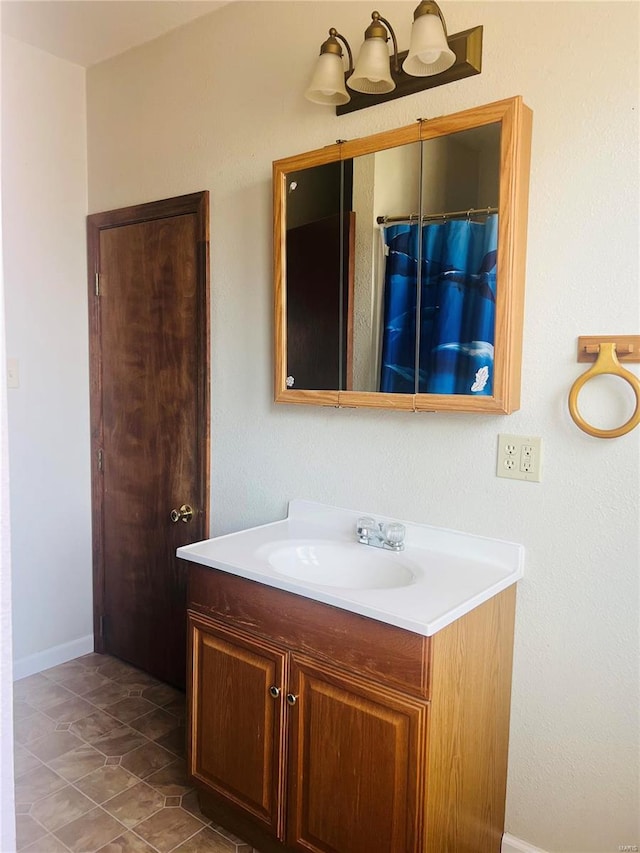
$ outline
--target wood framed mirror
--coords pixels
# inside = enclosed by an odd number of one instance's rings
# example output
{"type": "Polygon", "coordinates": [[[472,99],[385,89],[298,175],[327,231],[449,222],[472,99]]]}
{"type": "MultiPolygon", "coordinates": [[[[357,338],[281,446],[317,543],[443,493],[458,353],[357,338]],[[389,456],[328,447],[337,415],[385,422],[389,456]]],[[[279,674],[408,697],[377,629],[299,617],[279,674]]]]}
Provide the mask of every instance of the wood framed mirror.
{"type": "Polygon", "coordinates": [[[365,138],[342,142],[274,163],[275,402],[413,410],[509,413],[519,408],[528,194],[532,114],[520,96],[365,138]]]}

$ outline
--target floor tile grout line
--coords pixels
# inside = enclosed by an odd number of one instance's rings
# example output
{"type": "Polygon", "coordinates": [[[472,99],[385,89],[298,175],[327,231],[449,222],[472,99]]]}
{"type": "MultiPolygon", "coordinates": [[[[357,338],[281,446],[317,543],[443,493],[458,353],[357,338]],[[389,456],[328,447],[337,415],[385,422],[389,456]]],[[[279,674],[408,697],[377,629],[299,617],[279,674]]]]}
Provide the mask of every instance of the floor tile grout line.
{"type": "MultiPolygon", "coordinates": [[[[102,708],[95,705],[88,700],[84,699],[94,710],[74,720],[70,721],[69,726],[73,725],[77,723],[96,712],[101,712],[106,714],[118,722],[121,726],[126,725],[142,734],[150,740],[152,739],[134,726],[133,723],[140,720],[144,717],[154,713],[159,710],[164,712],[172,717],[176,720],[176,726],[172,728],[179,728],[183,723],[184,718],[180,715],[176,714],[171,711],[167,711],[165,707],[159,706],[149,700],[144,699],[154,706],[153,708],[135,717],[128,721],[124,721],[108,710],[109,706],[102,708]]],[[[53,722],[60,724],[60,721],[51,716],[45,708],[40,712],[53,722]]],[[[163,737],[171,732],[174,729],[170,729],[169,731],[158,736],[163,737]]],[[[48,710],[53,710],[57,705],[51,705],[48,710]]],[[[123,700],[117,700],[114,705],[123,700]]],[[[82,735],[75,735],[79,737],[82,739],[82,735]]],[[[126,698],[138,698],[136,697],[123,697],[126,698]]],[[[77,698],[83,698],[79,694],[77,698]]],[[[61,703],[70,700],[62,700],[61,703]]],[[[47,734],[42,737],[48,736],[47,734]]]]}
{"type": "MultiPolygon", "coordinates": [[[[32,806],[50,796],[54,796],[62,791],[67,787],[73,788],[78,793],[85,797],[92,805],[87,811],[77,816],[70,819],[64,823],[52,829],[49,829],[42,824],[35,816],[31,814],[31,810],[26,814],[49,834],[53,835],[60,830],[69,824],[79,819],[87,814],[95,808],[103,808],[103,804],[99,803],[98,802],[76,786],[73,782],[67,782],[67,785],[37,800],[30,804],[32,806]]],[[[112,817],[126,829],[122,823],[109,812],[106,813],[112,817]]],[[[80,781],[95,770],[90,772],[76,781],[80,781]]],[[[112,796],[109,800],[114,798],[112,796]]],[[[126,791],[128,789],[122,789],[126,791]]],[[[122,791],[118,793],[124,793],[122,791]]],[[[113,796],[119,796],[117,794],[113,796]]]]}
{"type": "MultiPolygon", "coordinates": [[[[81,744],[73,747],[65,752],[46,760],[42,759],[29,749],[28,744],[18,744],[28,751],[31,756],[39,761],[54,772],[56,772],[54,768],[49,767],[49,764],[57,759],[69,754],[82,746],[90,746],[105,756],[105,759],[114,756],[109,756],[97,747],[94,742],[89,741],[76,734],[76,736],[81,740],[81,744]]],[[[150,743],[156,743],[142,733],[134,730],[138,734],[143,737],[150,743]]],[[[53,732],[48,735],[45,735],[40,738],[34,739],[30,742],[34,744],[36,740],[40,740],[50,736],[53,732]]],[[[95,739],[96,741],[110,733],[108,732],[103,735],[100,735],[95,739]]],[[[121,723],[119,727],[121,728],[126,726],[130,728],[127,724],[121,723]]],[[[170,750],[165,750],[171,754],[174,755],[170,750]]],[[[115,728],[109,731],[115,731],[115,728]]],[[[135,750],[129,750],[130,753],[135,750]]],[[[127,755],[128,752],[122,756],[127,755]]]]}
{"type": "Polygon", "coordinates": [[[193,838],[205,828],[205,824],[203,826],[186,838],[179,842],[166,853],[171,853],[177,849],[181,845],[186,843],[193,838]]]}
{"type": "MultiPolygon", "coordinates": [[[[48,766],[57,759],[69,754],[73,752],[80,747],[76,746],[66,752],[45,761],[35,754],[29,750],[28,746],[21,744],[26,751],[35,759],[37,760],[49,770],[54,773],[62,779],[67,785],[71,785],[78,791],[83,794],[85,794],[75,784],[83,779],[100,768],[95,768],[87,773],[79,777],[72,781],[67,779],[59,773],[52,767],[48,766]]],[[[138,730],[133,729],[133,731],[137,732],[140,736],[144,738],[147,743],[153,743],[163,749],[171,756],[171,760],[165,765],[165,767],[177,760],[184,760],[179,756],[178,756],[170,750],[166,749],[158,744],[154,741],[142,733],[137,731],[138,730]]],[[[153,770],[149,773],[147,777],[141,777],[134,773],[128,771],[126,767],[123,767],[123,771],[124,770],[131,775],[139,779],[139,781],[143,781],[155,790],[162,796],[164,796],[162,792],[151,783],[147,781],[148,777],[152,775],[156,772],[164,768],[157,768],[157,770],[153,770]]],[[[80,738],[83,742],[83,745],[89,746],[104,756],[104,762],[102,767],[108,766],[105,761],[111,756],[109,756],[101,750],[95,744],[80,738]]],[[[47,794],[43,797],[41,797],[34,801],[31,805],[38,801],[50,796],[55,793],[55,791],[50,794],[47,794]]],[[[120,727],[125,727],[132,728],[123,723],[122,723],[120,727]]],[[[129,753],[125,753],[124,755],[120,756],[120,759],[124,758],[129,753]]],[[[139,746],[128,752],[132,752],[141,747],[139,746]]],[[[98,739],[104,735],[100,735],[98,739]]],[[[119,765],[111,765],[114,766],[121,766],[119,765]]],[[[26,775],[26,773],[21,775],[26,775]]],[[[47,737],[46,735],[43,737],[47,737]]],[[[144,746],[145,744],[141,745],[144,746]]]]}
{"type": "MultiPolygon", "coordinates": [[[[170,853],[182,844],[184,844],[207,827],[211,829],[210,823],[203,823],[201,819],[184,809],[180,806],[181,809],[203,824],[194,833],[178,842],[175,846],[165,853],[170,853]]],[[[161,853],[158,848],[149,841],[142,835],[134,830],[135,828],[167,807],[163,807],[141,821],[129,830],[159,853],[161,853]]]]}
{"type": "MultiPolygon", "coordinates": [[[[52,829],[49,829],[30,813],[26,814],[48,834],[53,835],[59,840],[56,834],[58,832],[71,823],[86,815],[96,807],[102,809],[121,825],[124,831],[133,831],[134,827],[143,822],[167,807],[163,805],[148,815],[147,815],[139,821],[133,827],[129,827],[121,821],[111,812],[105,807],[107,803],[124,793],[130,790],[130,788],[125,788],[108,798],[102,802],[98,802],[93,798],[79,788],[72,782],[68,782],[66,787],[70,787],[74,789],[88,800],[93,806],[86,811],[79,815],[52,829]]],[[[179,807],[188,814],[189,814],[201,823],[202,825],[194,835],[209,824],[204,822],[198,817],[185,809],[183,809],[181,803],[179,807]]],[[[165,795],[152,785],[148,783],[143,779],[139,777],[135,777],[139,781],[135,783],[144,782],[164,799],[165,795]]],[[[53,796],[65,788],[63,788],[58,791],[48,795],[35,802],[45,799],[49,796],[53,796]]],[[[74,781],[80,781],[88,775],[96,771],[90,771],[90,773],[74,781]]],[[[189,839],[185,838],[179,843],[183,843],[189,839]]],[[[147,843],[143,836],[138,836],[147,843]]],[[[181,800],[184,794],[179,796],[181,800]]],[[[123,768],[127,773],[126,768],[123,768]]],[[[131,774],[130,775],[135,776],[135,774],[131,774]]],[[[130,786],[134,788],[134,785],[130,786]]],[[[34,803],[30,805],[36,804],[34,803]]]]}
{"type": "MultiPolygon", "coordinates": [[[[115,765],[109,765],[103,764],[102,767],[95,768],[77,779],[72,781],[64,780],[67,781],[67,785],[72,787],[77,791],[99,807],[103,807],[105,803],[109,802],[116,797],[134,787],[142,781],[154,791],[164,798],[164,797],[168,796],[152,783],[148,781],[150,776],[168,766],[178,759],[174,757],[173,760],[163,767],[151,771],[147,777],[141,777],[125,768],[121,764],[115,765]],[[98,803],[95,799],[91,797],[76,784],[80,782],[88,776],[107,766],[121,767],[123,771],[132,777],[137,780],[130,788],[125,788],[105,800],[101,803],[98,803]]],[[[182,794],[176,796],[182,797],[186,793],[194,789],[190,788],[182,794]]],[[[120,757],[121,759],[130,753],[124,753],[126,754],[120,757]]],[[[129,752],[135,751],[134,749],[129,752]]],[[[39,799],[44,799],[44,797],[39,799]]]]}
{"type": "MultiPolygon", "coordinates": [[[[146,780],[150,777],[140,777],[120,765],[111,765],[112,766],[118,766],[128,774],[137,780],[130,788],[125,788],[120,791],[101,803],[96,803],[96,801],[82,790],[82,789],[78,787],[76,783],[81,781],[86,778],[93,773],[101,769],[100,767],[96,768],[83,776],[77,779],[72,782],[67,783],[75,788],[78,792],[82,794],[93,802],[98,806],[102,807],[104,803],[108,802],[131,788],[135,787],[136,784],[143,782],[146,784],[161,796],[166,796],[156,787],[151,783],[146,780]]],[[[150,776],[154,774],[152,773],[159,772],[154,770],[148,775],[150,776]]],[[[110,766],[109,765],[103,764],[102,767],[110,766]]]]}
{"type": "MultiPolygon", "coordinates": [[[[132,721],[140,718],[140,717],[152,712],[152,710],[162,710],[179,720],[181,719],[181,716],[165,709],[171,702],[175,701],[174,699],[170,700],[166,705],[161,705],[141,695],[140,697],[122,697],[122,699],[115,700],[111,705],[114,705],[126,698],[141,698],[150,703],[154,708],[134,718],[128,722],[134,722],[132,721]]],[[[86,702],[98,711],[101,711],[116,719],[120,719],[107,710],[108,706],[102,708],[96,705],[85,697],[94,690],[87,691],[86,693],[82,694],[72,690],[59,682],[55,682],[51,681],[51,683],[62,687],[67,690],[76,697],[86,702]]],[[[66,701],[70,701],[69,699],[65,699],[51,703],[51,705],[44,706],[37,708],[29,703],[27,699],[17,700],[22,701],[29,705],[34,711],[34,713],[39,713],[43,714],[56,723],[57,721],[47,713],[47,709],[52,709],[66,701]]],[[[127,685],[110,678],[105,677],[106,681],[110,682],[111,684],[120,686],[121,687],[126,687],[127,685]]],[[[149,689],[157,685],[152,685],[147,688],[141,688],[144,690],[149,689]]],[[[162,685],[160,681],[158,685],[162,685]]],[[[122,723],[124,721],[118,720],[122,723]]],[[[86,714],[85,717],[90,715],[86,714]]],[[[83,719],[83,717],[78,719],[83,719]]]]}
{"type": "MultiPolygon", "coordinates": [[[[105,763],[99,767],[93,769],[73,780],[67,779],[59,773],[54,768],[49,766],[49,764],[56,760],[75,751],[79,747],[75,747],[67,752],[55,757],[46,762],[31,753],[32,757],[36,758],[41,764],[54,773],[63,781],[68,785],[72,785],[76,788],[76,783],[80,781],[103,767],[110,766],[122,766],[121,764],[115,765],[106,765],[106,760],[111,756],[108,756],[92,744],[87,742],[83,745],[91,746],[105,758],[105,763]]],[[[140,781],[143,781],[155,790],[160,794],[163,795],[161,791],[151,783],[147,781],[150,776],[157,772],[158,772],[176,761],[184,760],[169,750],[165,750],[171,757],[171,761],[159,768],[153,769],[146,777],[142,777],[124,767],[121,768],[140,781]]],[[[55,791],[41,797],[34,801],[31,805],[55,793],[55,791]]],[[[118,758],[122,759],[132,752],[142,747],[137,747],[120,757],[118,758]]],[[[27,773],[21,774],[19,778],[33,771],[27,771],[27,773]]],[[[194,790],[192,787],[188,790],[194,790]]],[[[36,770],[40,768],[33,768],[36,770]]],[[[83,793],[79,788],[78,790],[83,793]]],[[[154,743],[152,740],[150,743],[154,743]]]]}
{"type": "MultiPolygon", "coordinates": [[[[47,836],[53,836],[60,843],[64,846],[66,850],[69,850],[68,846],[62,842],[54,834],[56,830],[51,830],[46,827],[35,817],[30,813],[25,813],[30,819],[44,830],[46,834],[35,840],[39,841],[43,838],[47,836]]],[[[23,849],[30,845],[25,845],[17,848],[18,853],[23,849]]],[[[34,843],[33,841],[28,844],[34,843]]],[[[64,824],[65,826],[68,824],[64,824]]]]}
{"type": "MultiPolygon", "coordinates": [[[[164,686],[164,683],[155,678],[155,684],[148,684],[143,686],[139,688],[133,687],[129,687],[126,682],[119,681],[109,676],[105,676],[98,672],[99,666],[93,671],[86,670],[87,675],[91,674],[98,675],[106,681],[119,685],[128,689],[141,689],[141,691],[152,688],[158,686],[164,686]]],[[[65,685],[63,681],[57,681],[51,678],[44,673],[38,673],[47,680],[50,684],[59,686],[73,694],[83,699],[86,694],[82,694],[65,685]]],[[[132,671],[142,672],[131,665],[127,664],[125,665],[132,671]]],[[[28,700],[24,699],[19,701],[25,701],[28,705],[28,700]]],[[[182,693],[176,688],[171,688],[177,690],[177,692],[182,693]]],[[[91,690],[86,692],[89,693],[94,691],[91,690]]],[[[146,700],[151,702],[153,700],[146,700]]],[[[171,687],[171,685],[165,685],[171,687]]],[[[94,689],[100,689],[99,687],[94,689]]],[[[157,707],[163,707],[162,705],[157,707]]]]}
{"type": "MultiPolygon", "coordinates": [[[[74,783],[68,783],[71,785],[80,793],[89,799],[89,800],[102,808],[109,802],[124,793],[131,790],[136,785],[142,782],[148,785],[152,790],[160,795],[164,799],[168,795],[165,795],[157,788],[150,783],[145,779],[137,776],[124,768],[121,768],[127,772],[137,780],[135,783],[128,788],[125,788],[105,800],[101,803],[98,803],[81,789],[77,787],[74,783]]],[[[163,805],[158,809],[154,813],[154,814],[167,806],[163,805]]],[[[191,790],[195,790],[190,788],[186,793],[187,793],[191,790]]],[[[184,796],[184,794],[181,794],[180,797],[184,796]]],[[[79,779],[75,781],[82,781],[79,779]]],[[[114,766],[120,766],[119,764],[114,766]]],[[[91,775],[90,773],[86,775],[91,775]]],[[[186,809],[183,811],[187,811],[186,809]]],[[[151,815],[147,816],[150,817],[151,815]]],[[[87,778],[86,777],[81,778],[87,778]]]]}
{"type": "MultiPolygon", "coordinates": [[[[157,742],[186,723],[184,711],[180,709],[181,713],[176,713],[175,709],[167,710],[168,706],[178,701],[180,697],[181,691],[176,691],[179,695],[171,698],[163,705],[142,695],[145,690],[164,685],[157,680],[154,684],[138,687],[131,686],[125,682],[120,682],[108,676],[103,676],[98,670],[101,664],[97,664],[90,669],[85,667],[86,674],[95,674],[104,679],[103,688],[116,685],[129,691],[138,691],[132,696],[125,696],[110,704],[114,705],[126,698],[142,698],[152,706],[147,710],[127,722],[120,719],[107,709],[111,706],[100,707],[85,697],[94,690],[87,691],[83,694],[71,689],[61,681],[57,681],[43,674],[43,678],[47,679],[50,684],[59,686],[71,694],[69,698],[60,699],[45,707],[41,706],[37,708],[29,703],[28,693],[18,700],[23,702],[31,708],[33,712],[41,714],[56,725],[61,725],[60,720],[55,718],[50,712],[57,706],[69,701],[73,698],[78,698],[90,706],[90,710],[81,717],[67,723],[70,729],[55,730],[25,743],[15,741],[31,758],[39,762],[39,766],[45,767],[57,776],[64,784],[58,791],[63,790],[67,787],[72,789],[87,799],[90,807],[76,818],[72,818],[53,830],[48,829],[30,813],[31,807],[47,797],[55,795],[56,791],[39,798],[29,805],[29,812],[25,814],[47,834],[43,837],[54,837],[66,850],[70,849],[55,834],[74,821],[89,813],[95,808],[99,808],[115,820],[121,831],[111,841],[125,833],[130,832],[146,844],[153,850],[162,853],[159,849],[136,831],[134,828],[169,806],[163,805],[129,828],[104,807],[115,798],[127,792],[131,788],[126,788],[100,803],[80,789],[76,783],[80,782],[92,773],[107,766],[106,762],[110,757],[97,746],[94,742],[109,734],[109,732],[96,736],[92,741],[75,732],[70,732],[81,742],[60,755],[44,760],[34,753],[28,745],[62,731],[70,731],[72,726],[95,713],[101,712],[112,718],[116,724],[110,731],[126,727],[143,739],[143,743],[128,752],[132,752],[148,744],[154,744],[167,753],[170,759],[164,767],[169,766],[175,762],[185,760],[185,756],[157,742]],[[102,755],[104,760],[102,765],[71,781],[63,776],[49,765],[57,759],[69,754],[83,747],[89,747],[102,755]],[[169,716],[175,718],[176,724],[172,729],[159,735],[155,739],[136,728],[131,724],[158,710],[165,711],[169,716]]],[[[199,828],[171,848],[173,850],[190,840],[206,828],[213,830],[212,822],[204,815],[198,816],[182,806],[183,797],[193,792],[194,788],[190,787],[182,790],[179,796],[179,809],[190,816],[200,824],[199,828]]],[[[163,767],[154,769],[145,777],[141,777],[123,767],[122,769],[136,780],[130,787],[143,782],[166,801],[167,794],[153,783],[149,781],[149,777],[161,771],[163,767]]],[[[220,836],[228,842],[237,846],[223,835],[220,836]]],[[[125,663],[125,667],[135,670],[131,665],[125,663]]],[[[130,753],[126,753],[122,756],[117,756],[121,760],[130,753]]],[[[78,671],[75,676],[80,677],[83,673],[78,671]]],[[[108,662],[115,659],[105,656],[108,662]]],[[[171,686],[167,685],[172,690],[177,690],[171,686]]],[[[30,771],[26,771],[20,778],[30,771]]],[[[130,684],[134,685],[135,681],[130,684]]]]}
{"type": "MultiPolygon", "coordinates": [[[[155,850],[159,850],[153,844],[136,830],[140,825],[168,807],[164,805],[142,818],[130,827],[124,823],[105,807],[108,802],[128,790],[128,788],[110,798],[102,803],[97,803],[91,798],[85,795],[90,800],[92,807],[76,817],[72,818],[59,826],[49,829],[39,820],[29,813],[27,816],[42,829],[45,834],[41,837],[52,836],[68,850],[68,846],[63,843],[56,833],[61,831],[71,823],[87,815],[97,807],[101,809],[119,824],[122,830],[111,841],[127,832],[131,832],[155,850]]],[[[201,824],[191,835],[182,839],[170,850],[173,850],[181,844],[185,843],[206,828],[215,831],[209,820],[206,824],[203,820],[185,809],[180,804],[179,808],[187,814],[191,816],[201,824]]],[[[227,841],[232,842],[221,835],[227,841]]]]}
{"type": "MultiPolygon", "coordinates": [[[[105,813],[119,824],[121,829],[112,838],[105,842],[100,842],[100,847],[96,848],[96,851],[90,851],[94,853],[102,847],[110,843],[122,835],[127,831],[127,827],[110,813],[103,809],[101,805],[88,798],[94,804],[92,808],[78,816],[57,827],[53,830],[48,830],[49,834],[53,835],[57,840],[64,844],[58,836],[57,833],[61,831],[75,821],[87,816],[95,808],[101,808],[105,813]]],[[[65,845],[69,850],[68,845],[65,845]]]]}
{"type": "Polygon", "coordinates": [[[132,829],[128,830],[133,833],[137,837],[150,847],[156,853],[162,853],[157,846],[153,844],[138,833],[137,833],[133,827],[132,829]]]}
{"type": "MultiPolygon", "coordinates": [[[[89,797],[87,797],[93,804],[104,811],[118,823],[119,823],[122,831],[118,831],[118,834],[108,841],[104,843],[100,842],[100,847],[92,852],[95,853],[107,844],[111,843],[124,834],[130,832],[150,847],[156,853],[164,853],[157,846],[135,830],[139,825],[160,812],[168,806],[162,806],[143,818],[131,827],[127,826],[104,807],[111,800],[120,795],[116,794],[104,803],[97,803],[89,797]]],[[[180,806],[181,809],[196,820],[201,824],[194,832],[177,842],[169,851],[165,851],[165,853],[171,853],[183,844],[185,844],[205,829],[209,829],[237,849],[239,845],[215,830],[211,822],[205,823],[198,817],[180,806]]],[[[36,824],[42,828],[45,834],[35,840],[41,840],[50,835],[70,853],[74,853],[57,835],[64,827],[86,815],[94,809],[89,809],[88,811],[58,826],[53,829],[49,829],[36,818],[31,815],[28,815],[36,824]]],[[[26,844],[18,849],[18,853],[24,848],[29,845],[26,844]]],[[[122,793],[126,792],[126,788],[122,793]]]]}
{"type": "MultiPolygon", "coordinates": [[[[130,725],[128,724],[152,711],[149,711],[135,717],[130,721],[126,722],[120,719],[114,714],[106,709],[123,700],[121,699],[116,701],[105,707],[101,707],[95,704],[80,694],[73,694],[76,696],[86,702],[95,710],[78,718],[75,720],[71,721],[71,725],[87,717],[96,712],[100,712],[105,713],[114,719],[122,725],[130,725]]],[[[43,708],[41,709],[33,709],[38,713],[44,714],[46,716],[54,722],[57,721],[47,713],[47,708],[43,708]]],[[[165,710],[165,708],[154,703],[150,700],[144,700],[155,706],[154,709],[161,710],[165,710]]],[[[57,705],[70,700],[64,700],[46,707],[53,709],[57,705]]],[[[179,720],[179,716],[169,711],[167,711],[170,715],[175,717],[179,720]]],[[[138,698],[136,697],[122,697],[125,698],[138,698]]],[[[115,684],[118,682],[112,682],[115,684]]],[[[37,738],[32,739],[36,740],[37,738]]]]}

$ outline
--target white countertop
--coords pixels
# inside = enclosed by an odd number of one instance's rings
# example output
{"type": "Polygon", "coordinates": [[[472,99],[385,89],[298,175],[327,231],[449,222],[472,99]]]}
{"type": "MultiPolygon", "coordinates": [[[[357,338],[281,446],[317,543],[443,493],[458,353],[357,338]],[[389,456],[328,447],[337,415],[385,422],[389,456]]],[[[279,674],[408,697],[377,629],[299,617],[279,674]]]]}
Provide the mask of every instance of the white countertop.
{"type": "Polygon", "coordinates": [[[397,520],[302,500],[291,500],[287,519],[177,548],[178,557],[403,628],[425,636],[432,635],[523,577],[524,549],[522,545],[425,525],[401,521],[406,527],[405,550],[397,554],[357,543],[356,522],[361,516],[372,515],[379,521],[388,522],[397,520]],[[287,548],[294,549],[306,543],[331,543],[331,553],[344,554],[345,565],[352,559],[364,562],[368,552],[375,552],[378,560],[397,561],[411,573],[411,582],[403,586],[368,589],[310,583],[299,577],[293,578],[276,570],[269,560],[270,556],[287,548]]]}

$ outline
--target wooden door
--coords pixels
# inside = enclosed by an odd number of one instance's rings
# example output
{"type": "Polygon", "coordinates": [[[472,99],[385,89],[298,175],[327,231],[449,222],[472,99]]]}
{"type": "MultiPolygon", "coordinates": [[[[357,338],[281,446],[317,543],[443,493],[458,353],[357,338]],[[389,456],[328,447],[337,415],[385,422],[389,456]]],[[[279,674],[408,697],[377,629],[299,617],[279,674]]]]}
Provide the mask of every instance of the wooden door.
{"type": "Polygon", "coordinates": [[[288,844],[295,849],[328,853],[414,853],[419,849],[423,777],[422,768],[426,736],[427,703],[351,676],[327,670],[310,661],[293,657],[289,690],[296,703],[289,710],[288,844]]]}
{"type": "Polygon", "coordinates": [[[186,666],[186,579],[175,555],[176,547],[208,536],[209,469],[208,196],[205,192],[88,216],[88,239],[90,298],[91,425],[93,462],[94,624],[97,651],[112,654],[172,684],[184,687],[186,666]],[[192,507],[193,517],[173,523],[170,512],[185,505],[192,507]]]}
{"type": "Polygon", "coordinates": [[[279,648],[226,629],[191,615],[189,622],[191,655],[189,728],[190,734],[189,773],[231,807],[257,819],[263,828],[280,838],[283,822],[282,795],[284,772],[284,743],[283,720],[285,653],[279,648]]]}

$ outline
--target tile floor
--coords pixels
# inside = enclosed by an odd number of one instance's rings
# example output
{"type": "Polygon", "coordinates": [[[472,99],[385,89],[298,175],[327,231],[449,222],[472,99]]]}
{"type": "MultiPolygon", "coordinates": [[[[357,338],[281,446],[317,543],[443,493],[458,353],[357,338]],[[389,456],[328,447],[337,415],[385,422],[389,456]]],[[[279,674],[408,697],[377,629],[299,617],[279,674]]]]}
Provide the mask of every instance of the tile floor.
{"type": "Polygon", "coordinates": [[[252,847],[213,823],[199,811],[196,795],[185,777],[184,694],[123,662],[107,656],[90,654],[14,683],[15,775],[17,850],[26,853],[171,853],[252,853],[252,847]]]}

